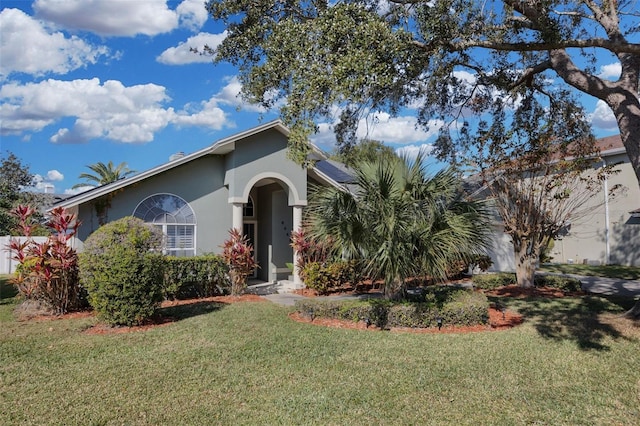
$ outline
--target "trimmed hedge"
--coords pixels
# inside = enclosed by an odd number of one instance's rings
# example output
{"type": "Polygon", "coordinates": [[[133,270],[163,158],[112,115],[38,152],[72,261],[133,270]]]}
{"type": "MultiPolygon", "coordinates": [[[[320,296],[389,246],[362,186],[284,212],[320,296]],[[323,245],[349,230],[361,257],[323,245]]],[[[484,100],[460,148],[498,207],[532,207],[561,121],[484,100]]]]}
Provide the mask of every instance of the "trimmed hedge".
{"type": "Polygon", "coordinates": [[[578,292],[582,291],[582,285],[581,281],[576,278],[558,275],[537,275],[534,279],[534,285],[537,287],[547,287],[556,288],[564,292],[578,292]]]}
{"type": "MultiPolygon", "coordinates": [[[[559,275],[536,275],[534,278],[534,287],[547,287],[556,288],[564,292],[577,292],[581,291],[581,281],[575,278],[559,275]]],[[[512,273],[492,273],[490,274],[482,274],[474,275],[472,279],[474,287],[480,289],[489,290],[517,283],[516,274],[512,273]]]]}
{"type": "Polygon", "coordinates": [[[372,299],[356,301],[348,300],[321,300],[307,299],[297,301],[295,305],[297,311],[303,315],[311,315],[319,317],[348,320],[356,322],[369,320],[371,324],[381,328],[401,327],[420,328],[437,327],[437,319],[441,317],[443,325],[454,325],[465,326],[483,324],[487,324],[489,319],[488,313],[489,303],[486,297],[482,293],[465,290],[459,290],[447,293],[445,301],[436,296],[435,298],[427,297],[426,301],[414,302],[397,302],[388,300],[372,299]]]}
{"type": "Polygon", "coordinates": [[[482,274],[474,275],[472,278],[473,284],[475,288],[486,290],[490,290],[501,287],[517,283],[516,274],[514,273],[507,273],[501,272],[499,273],[482,274]]]}
{"type": "Polygon", "coordinates": [[[226,294],[230,293],[230,283],[228,275],[228,268],[222,257],[218,255],[208,254],[194,257],[180,257],[168,256],[164,257],[165,267],[164,286],[163,291],[166,299],[182,299],[207,297],[226,294]]]}

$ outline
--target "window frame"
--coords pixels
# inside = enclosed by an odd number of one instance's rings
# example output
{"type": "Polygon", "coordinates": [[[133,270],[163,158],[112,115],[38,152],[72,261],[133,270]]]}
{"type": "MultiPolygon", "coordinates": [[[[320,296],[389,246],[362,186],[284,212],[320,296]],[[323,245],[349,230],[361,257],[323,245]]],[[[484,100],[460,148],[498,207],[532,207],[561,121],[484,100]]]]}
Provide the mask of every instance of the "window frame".
{"type": "Polygon", "coordinates": [[[175,194],[169,193],[156,193],[146,197],[138,203],[133,212],[133,216],[142,220],[147,224],[160,228],[165,236],[167,243],[163,249],[163,254],[181,257],[188,257],[196,255],[197,241],[197,221],[195,212],[189,203],[181,197],[175,194]],[[145,206],[145,203],[157,197],[169,197],[177,201],[175,204],[178,208],[171,212],[164,209],[160,209],[155,215],[152,222],[148,222],[149,216],[157,206],[145,206]],[[181,226],[183,230],[191,229],[191,247],[176,247],[178,241],[184,241],[184,236],[189,236],[187,231],[180,235],[181,226]],[[175,242],[171,248],[168,244],[171,239],[175,242]],[[169,229],[174,229],[173,235],[169,235],[169,229]],[[184,221],[177,221],[180,216],[184,217],[184,221]],[[174,221],[167,221],[167,218],[172,218],[174,221]],[[138,210],[144,208],[144,212],[138,210]],[[161,220],[157,219],[162,216],[161,220]]]}

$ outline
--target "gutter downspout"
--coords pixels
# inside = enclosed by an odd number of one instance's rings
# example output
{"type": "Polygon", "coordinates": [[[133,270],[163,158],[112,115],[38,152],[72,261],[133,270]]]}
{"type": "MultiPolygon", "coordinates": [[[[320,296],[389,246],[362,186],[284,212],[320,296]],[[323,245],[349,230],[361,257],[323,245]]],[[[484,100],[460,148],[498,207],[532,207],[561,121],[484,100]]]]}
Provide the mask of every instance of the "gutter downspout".
{"type": "MultiPolygon", "coordinates": [[[[608,265],[610,262],[610,242],[609,211],[608,188],[608,177],[605,173],[603,183],[604,195],[605,217],[605,265],[608,265]]],[[[608,166],[607,165],[606,159],[602,158],[603,166],[604,167],[608,166]]]]}

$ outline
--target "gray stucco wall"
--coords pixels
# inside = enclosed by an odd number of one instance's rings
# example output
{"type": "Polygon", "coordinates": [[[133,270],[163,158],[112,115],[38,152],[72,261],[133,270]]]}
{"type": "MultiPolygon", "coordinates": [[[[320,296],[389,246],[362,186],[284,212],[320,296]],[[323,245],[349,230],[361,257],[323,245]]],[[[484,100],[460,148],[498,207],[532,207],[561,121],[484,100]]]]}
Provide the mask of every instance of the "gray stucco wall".
{"type": "Polygon", "coordinates": [[[607,263],[607,237],[609,242],[609,264],[618,264],[640,266],[640,219],[631,217],[630,211],[640,208],[640,188],[626,154],[607,157],[608,164],[618,164],[619,173],[607,177],[607,186],[610,191],[615,188],[619,189],[605,198],[604,184],[596,195],[589,203],[593,208],[588,214],[573,221],[568,235],[561,240],[556,241],[552,251],[553,261],[561,263],[607,263]],[[608,205],[609,218],[607,223],[605,210],[608,205]]]}
{"type": "MultiPolygon", "coordinates": [[[[124,190],[114,194],[108,214],[109,221],[132,215],[138,204],[148,197],[156,194],[167,193],[181,197],[189,204],[194,211],[197,223],[196,228],[196,238],[197,254],[220,251],[220,246],[227,237],[232,224],[232,212],[231,207],[228,203],[228,190],[223,186],[224,170],[224,158],[215,156],[207,156],[195,160],[130,186],[124,190]]],[[[83,223],[79,231],[79,238],[84,241],[88,235],[98,227],[98,222],[92,205],[86,204],[81,206],[79,213],[80,219],[83,223]]]]}
{"type": "Polygon", "coordinates": [[[288,200],[290,206],[301,202],[306,205],[307,179],[307,173],[305,169],[294,163],[286,157],[287,149],[287,137],[276,130],[272,129],[236,142],[235,150],[226,156],[226,173],[224,183],[229,186],[229,198],[239,202],[246,202],[246,197],[253,184],[264,178],[275,178],[280,180],[289,187],[288,200]],[[293,195],[297,194],[297,201],[293,195]]]}

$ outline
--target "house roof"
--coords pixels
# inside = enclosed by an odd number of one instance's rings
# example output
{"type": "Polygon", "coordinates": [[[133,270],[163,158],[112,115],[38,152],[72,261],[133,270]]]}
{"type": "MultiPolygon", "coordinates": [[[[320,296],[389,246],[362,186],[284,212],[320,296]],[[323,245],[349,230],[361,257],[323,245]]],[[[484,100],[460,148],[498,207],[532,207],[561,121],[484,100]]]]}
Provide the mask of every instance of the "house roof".
{"type": "MultiPolygon", "coordinates": [[[[67,198],[55,204],[56,207],[69,208],[93,200],[116,190],[126,187],[197,159],[209,155],[225,155],[235,150],[236,143],[241,140],[271,129],[277,130],[288,137],[290,132],[288,128],[283,124],[281,120],[275,120],[219,140],[212,145],[190,154],[182,156],[132,176],[127,177],[114,182],[90,189],[86,191],[67,198]]],[[[322,162],[326,159],[325,154],[318,148],[315,145],[311,144],[313,158],[322,162]]],[[[330,175],[322,176],[336,186],[340,186],[340,182],[334,180],[330,175]]]]}
{"type": "Polygon", "coordinates": [[[615,135],[602,138],[596,140],[596,145],[599,151],[601,156],[615,155],[627,152],[622,142],[620,135],[619,135],[615,135]]]}

